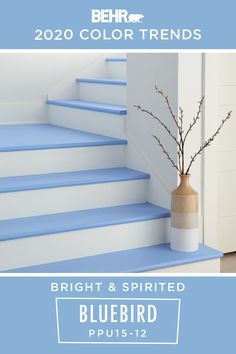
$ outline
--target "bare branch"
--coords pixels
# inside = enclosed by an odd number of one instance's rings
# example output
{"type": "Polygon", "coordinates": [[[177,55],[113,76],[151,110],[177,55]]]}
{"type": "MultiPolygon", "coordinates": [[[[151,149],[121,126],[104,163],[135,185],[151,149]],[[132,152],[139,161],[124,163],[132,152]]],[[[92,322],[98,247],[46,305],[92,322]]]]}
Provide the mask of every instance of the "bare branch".
{"type": "Polygon", "coordinates": [[[204,99],[204,97],[202,97],[200,101],[198,103],[198,109],[196,117],[194,117],[192,123],[190,123],[189,127],[183,139],[184,144],[188,135],[192,129],[196,124],[200,118],[200,115],[202,111],[202,107],[204,99]]]}
{"type": "Polygon", "coordinates": [[[185,169],[186,141],[188,136],[200,119],[204,100],[203,96],[198,103],[198,108],[196,116],[193,119],[185,133],[184,130],[184,114],[183,109],[179,106],[179,115],[180,116],[176,117],[169,101],[168,96],[163,93],[163,91],[158,89],[155,84],[155,88],[158,94],[161,95],[165,102],[178,130],[178,134],[175,135],[167,125],[158,117],[153,113],[143,108],[139,105],[133,106],[142,112],[146,113],[158,121],[158,122],[165,130],[171,137],[177,145],[177,160],[176,164],[170,155],[161,142],[159,138],[154,135],[152,136],[155,138],[166,157],[171,162],[172,166],[176,168],[180,174],[188,174],[191,168],[193,163],[196,159],[203,151],[207,147],[213,142],[216,136],[220,133],[221,129],[226,122],[231,117],[232,111],[228,112],[228,114],[222,121],[220,125],[213,135],[201,145],[199,149],[190,159],[187,169],[185,169]]]}
{"type": "Polygon", "coordinates": [[[155,84],[155,88],[158,93],[163,97],[166,103],[170,113],[177,127],[179,132],[180,132],[181,127],[180,126],[176,117],[170,104],[169,99],[167,95],[165,95],[163,91],[158,89],[158,88],[155,84]]]}
{"type": "Polygon", "coordinates": [[[188,174],[191,167],[196,158],[201,154],[206,147],[210,146],[210,144],[214,141],[215,137],[219,134],[221,129],[226,122],[226,121],[230,119],[232,112],[231,110],[226,117],[226,118],[223,119],[220,125],[213,135],[206,141],[205,142],[199,149],[191,158],[190,162],[185,174],[188,174]]]}
{"type": "Polygon", "coordinates": [[[183,119],[184,115],[183,110],[180,106],[179,108],[180,114],[179,116],[180,126],[182,134],[184,133],[183,128],[183,119]]]}
{"type": "Polygon", "coordinates": [[[156,119],[159,123],[168,133],[176,143],[177,144],[179,148],[181,148],[180,145],[179,141],[177,139],[168,127],[155,115],[151,112],[143,108],[139,105],[135,105],[133,106],[142,112],[146,113],[152,117],[152,118],[156,119]]]}
{"type": "Polygon", "coordinates": [[[162,96],[166,103],[169,111],[173,119],[176,126],[177,126],[179,138],[178,151],[178,160],[179,168],[182,172],[184,168],[184,152],[183,133],[184,133],[183,128],[183,111],[181,107],[180,108],[180,115],[178,120],[176,116],[177,115],[175,115],[170,103],[168,96],[161,90],[155,85],[155,88],[159,95],[160,94],[162,96]]]}
{"type": "Polygon", "coordinates": [[[178,152],[179,158],[179,163],[181,172],[185,171],[184,170],[184,150],[183,133],[184,133],[183,128],[183,121],[184,115],[183,110],[180,106],[179,108],[180,114],[179,116],[180,126],[179,134],[181,149],[180,148],[178,152]]]}
{"type": "Polygon", "coordinates": [[[178,167],[170,156],[170,155],[164,147],[159,138],[154,135],[153,136],[156,140],[158,143],[158,144],[161,148],[163,152],[166,156],[167,158],[171,163],[173,167],[177,169],[179,173],[181,173],[180,169],[178,167]]]}
{"type": "Polygon", "coordinates": [[[179,170],[181,171],[182,166],[181,165],[181,159],[182,155],[180,150],[179,148],[177,152],[178,158],[178,162],[179,170]]]}

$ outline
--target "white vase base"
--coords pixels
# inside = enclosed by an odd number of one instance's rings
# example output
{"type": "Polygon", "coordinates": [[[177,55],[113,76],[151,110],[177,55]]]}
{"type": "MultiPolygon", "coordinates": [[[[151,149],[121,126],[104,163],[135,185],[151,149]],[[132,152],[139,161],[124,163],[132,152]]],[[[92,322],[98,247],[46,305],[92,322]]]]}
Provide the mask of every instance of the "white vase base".
{"type": "Polygon", "coordinates": [[[199,229],[197,228],[191,229],[187,229],[175,228],[171,227],[170,234],[170,248],[175,251],[182,252],[194,252],[198,250],[199,248],[199,229]]]}

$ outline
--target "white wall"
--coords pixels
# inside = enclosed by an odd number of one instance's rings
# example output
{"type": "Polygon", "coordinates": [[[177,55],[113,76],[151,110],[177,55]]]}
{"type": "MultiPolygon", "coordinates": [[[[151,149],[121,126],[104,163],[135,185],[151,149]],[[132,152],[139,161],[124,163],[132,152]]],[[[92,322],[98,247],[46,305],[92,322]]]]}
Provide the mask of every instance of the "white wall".
{"type": "Polygon", "coordinates": [[[149,188],[149,193],[148,197],[149,201],[170,208],[170,191],[176,186],[177,174],[174,168],[171,167],[168,160],[164,157],[159,147],[152,136],[154,134],[158,136],[166,147],[175,160],[176,158],[176,146],[158,123],[150,117],[134,108],[133,105],[140,105],[158,115],[169,125],[176,135],[176,127],[171,118],[162,99],[156,92],[154,87],[155,83],[159,88],[168,93],[171,103],[175,112],[177,112],[178,102],[178,54],[128,54],[128,109],[127,132],[129,143],[127,149],[127,164],[132,167],[147,171],[152,175],[149,188]]]}
{"type": "Polygon", "coordinates": [[[98,53],[81,54],[73,53],[0,53],[0,124],[25,123],[31,123],[48,122],[48,117],[47,106],[45,103],[48,93],[51,97],[68,98],[76,98],[77,92],[75,81],[77,74],[86,75],[89,67],[93,67],[103,77],[105,65],[98,69],[96,64],[99,60],[103,63],[103,56],[98,53]]]}

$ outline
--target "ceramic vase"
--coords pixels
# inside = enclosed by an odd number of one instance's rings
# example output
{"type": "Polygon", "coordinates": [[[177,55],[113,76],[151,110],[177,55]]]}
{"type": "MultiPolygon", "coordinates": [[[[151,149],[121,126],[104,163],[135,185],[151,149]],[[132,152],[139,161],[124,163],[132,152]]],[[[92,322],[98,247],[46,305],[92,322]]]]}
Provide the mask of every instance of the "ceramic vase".
{"type": "Polygon", "coordinates": [[[198,215],[198,193],[191,187],[190,182],[190,175],[180,175],[180,183],[178,187],[172,192],[171,197],[171,223],[170,242],[170,246],[172,250],[182,252],[193,252],[198,250],[199,246],[199,238],[198,215]]]}

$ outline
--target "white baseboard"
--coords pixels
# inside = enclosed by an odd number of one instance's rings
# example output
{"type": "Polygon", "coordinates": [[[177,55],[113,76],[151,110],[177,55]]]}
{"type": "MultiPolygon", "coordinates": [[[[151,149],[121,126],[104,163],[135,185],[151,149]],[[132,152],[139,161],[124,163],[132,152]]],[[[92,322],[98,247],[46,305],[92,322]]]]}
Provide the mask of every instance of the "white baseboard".
{"type": "Polygon", "coordinates": [[[40,103],[34,102],[36,103],[18,102],[8,102],[6,103],[0,103],[0,124],[33,124],[48,123],[49,118],[48,115],[48,107],[44,102],[40,103]]]}

